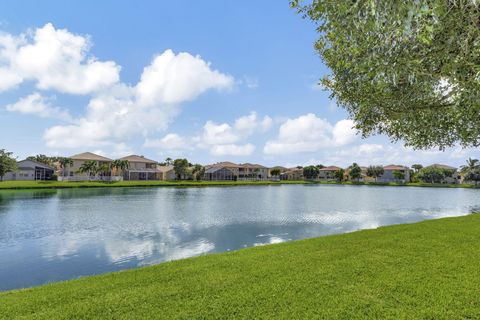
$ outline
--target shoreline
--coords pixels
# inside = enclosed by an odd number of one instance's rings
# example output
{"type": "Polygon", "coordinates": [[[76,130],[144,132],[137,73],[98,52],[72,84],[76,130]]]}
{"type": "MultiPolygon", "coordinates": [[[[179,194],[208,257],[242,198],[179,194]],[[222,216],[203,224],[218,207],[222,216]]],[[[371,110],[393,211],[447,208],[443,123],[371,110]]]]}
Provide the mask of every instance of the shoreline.
{"type": "Polygon", "coordinates": [[[157,187],[208,187],[261,186],[288,185],[290,184],[313,185],[340,185],[363,186],[415,187],[440,188],[455,188],[480,189],[480,185],[466,184],[442,184],[420,183],[387,183],[365,182],[353,182],[349,181],[345,182],[325,181],[295,180],[284,180],[282,181],[131,181],[109,182],[96,182],[92,181],[78,182],[44,181],[4,181],[0,182],[0,191],[5,190],[22,190],[45,189],[62,189],[85,188],[122,188],[129,187],[134,188],[157,187]]]}
{"type": "Polygon", "coordinates": [[[460,314],[466,317],[476,318],[480,313],[476,303],[480,278],[475,276],[480,259],[478,253],[480,214],[471,214],[466,216],[428,220],[409,224],[402,224],[244,249],[228,252],[210,254],[143,267],[91,276],[33,287],[0,292],[0,313],[7,318],[21,317],[45,319],[78,317],[89,318],[149,317],[161,314],[165,318],[213,317],[228,318],[234,315],[238,317],[291,318],[333,317],[340,312],[347,318],[369,317],[374,314],[381,318],[448,318],[460,314]],[[455,272],[456,277],[445,277],[445,272],[455,272]],[[462,294],[459,299],[458,291],[461,286],[462,294]],[[213,302],[206,306],[205,301],[213,302]]]}

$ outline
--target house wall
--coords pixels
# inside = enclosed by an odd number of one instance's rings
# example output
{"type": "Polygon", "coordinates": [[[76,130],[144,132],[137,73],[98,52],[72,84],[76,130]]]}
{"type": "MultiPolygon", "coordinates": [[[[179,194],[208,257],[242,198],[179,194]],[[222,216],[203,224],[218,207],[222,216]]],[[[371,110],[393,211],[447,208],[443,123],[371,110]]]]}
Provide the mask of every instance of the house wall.
{"type": "Polygon", "coordinates": [[[3,180],[19,180],[23,181],[30,180],[35,180],[35,170],[19,170],[15,172],[7,172],[5,176],[4,175],[3,180]]]}
{"type": "MultiPolygon", "coordinates": [[[[65,176],[67,176],[74,177],[72,176],[88,177],[90,173],[82,173],[78,172],[78,171],[83,164],[87,161],[90,161],[88,160],[75,160],[74,158],[73,162],[73,166],[65,168],[65,169],[60,169],[60,175],[64,176],[63,175],[64,170],[65,170],[65,176]]],[[[106,164],[110,165],[111,161],[97,161],[97,165],[100,166],[104,164],[106,164]]]]}
{"type": "Polygon", "coordinates": [[[404,173],[405,178],[400,182],[410,182],[410,170],[408,169],[404,169],[406,170],[384,170],[384,174],[382,176],[378,177],[378,182],[382,182],[386,183],[391,182],[398,182],[398,180],[394,177],[393,172],[396,171],[400,171],[404,173]]]}
{"type": "Polygon", "coordinates": [[[329,170],[327,171],[323,170],[325,171],[320,170],[319,174],[318,179],[323,180],[335,180],[335,173],[336,171],[329,170]]]}

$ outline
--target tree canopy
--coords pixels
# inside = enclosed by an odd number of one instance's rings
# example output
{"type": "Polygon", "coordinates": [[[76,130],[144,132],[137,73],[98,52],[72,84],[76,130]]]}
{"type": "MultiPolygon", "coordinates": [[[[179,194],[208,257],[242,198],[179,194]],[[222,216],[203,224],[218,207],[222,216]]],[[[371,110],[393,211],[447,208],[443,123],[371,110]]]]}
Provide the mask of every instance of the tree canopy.
{"type": "Polygon", "coordinates": [[[315,21],[320,38],[315,42],[315,48],[331,71],[331,75],[322,79],[321,83],[342,108],[347,110],[363,137],[378,133],[387,134],[394,141],[402,140],[406,145],[416,148],[445,147],[459,144],[465,147],[480,146],[480,2],[475,0],[388,1],[372,0],[339,1],[333,0],[291,0],[291,5],[306,17],[315,21]]]}
{"type": "Polygon", "coordinates": [[[303,168],[303,174],[306,179],[315,179],[318,177],[319,173],[320,172],[318,167],[311,165],[312,166],[307,166],[303,168]]]}
{"type": "Polygon", "coordinates": [[[362,170],[360,166],[356,163],[354,163],[350,166],[349,171],[349,175],[350,179],[359,181],[358,180],[362,177],[362,170]]]}
{"type": "Polygon", "coordinates": [[[2,181],[4,176],[7,172],[13,172],[17,170],[17,164],[16,160],[13,156],[13,153],[5,150],[6,149],[0,149],[0,181],[2,181]]]}

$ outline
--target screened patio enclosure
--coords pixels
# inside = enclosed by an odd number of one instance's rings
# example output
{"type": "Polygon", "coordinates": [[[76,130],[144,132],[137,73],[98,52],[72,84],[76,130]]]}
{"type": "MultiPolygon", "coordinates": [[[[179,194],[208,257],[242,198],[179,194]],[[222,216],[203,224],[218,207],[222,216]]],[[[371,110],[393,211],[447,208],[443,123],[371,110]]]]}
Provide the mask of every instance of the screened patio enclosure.
{"type": "Polygon", "coordinates": [[[237,177],[234,174],[231,170],[224,168],[216,168],[214,167],[207,170],[206,171],[204,176],[204,180],[218,181],[225,180],[236,180],[237,177]]]}

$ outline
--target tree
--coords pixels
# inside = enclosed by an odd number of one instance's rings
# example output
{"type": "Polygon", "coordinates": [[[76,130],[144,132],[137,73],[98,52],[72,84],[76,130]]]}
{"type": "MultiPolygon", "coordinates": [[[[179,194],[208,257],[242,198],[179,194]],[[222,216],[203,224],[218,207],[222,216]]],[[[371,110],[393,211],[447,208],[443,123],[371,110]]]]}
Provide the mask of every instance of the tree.
{"type": "Polygon", "coordinates": [[[334,175],[336,180],[339,182],[342,182],[344,179],[345,172],[344,169],[340,169],[336,171],[335,171],[334,175]]]}
{"type": "Polygon", "coordinates": [[[369,166],[367,169],[367,173],[366,171],[367,176],[372,177],[376,180],[374,181],[377,182],[377,178],[383,175],[384,173],[384,168],[381,166],[369,166]]]}
{"type": "Polygon", "coordinates": [[[51,166],[53,165],[53,163],[56,159],[55,157],[51,157],[41,154],[37,154],[39,155],[31,156],[30,156],[25,159],[42,163],[46,165],[51,166]]]}
{"type": "Polygon", "coordinates": [[[355,180],[359,181],[361,177],[362,170],[358,164],[356,163],[354,163],[350,166],[349,171],[349,176],[351,180],[355,180]]]}
{"type": "Polygon", "coordinates": [[[319,173],[319,168],[318,168],[315,166],[308,166],[303,168],[303,176],[307,179],[315,179],[318,177],[319,173]]]}
{"type": "Polygon", "coordinates": [[[205,169],[202,165],[198,164],[195,164],[193,167],[192,172],[192,176],[193,176],[195,180],[199,181],[203,179],[205,173],[205,169]]]}
{"type": "Polygon", "coordinates": [[[164,162],[166,166],[170,166],[173,165],[174,162],[173,161],[170,157],[167,157],[164,162]]]}
{"type": "Polygon", "coordinates": [[[447,173],[445,169],[438,168],[431,166],[430,167],[422,168],[418,173],[418,179],[419,179],[424,182],[433,183],[440,183],[444,180],[447,175],[447,173]]]}
{"type": "Polygon", "coordinates": [[[97,168],[96,173],[98,173],[104,176],[109,176],[111,173],[111,168],[109,164],[105,163],[104,164],[98,165],[97,164],[97,168]]]}
{"type": "Polygon", "coordinates": [[[476,185],[480,179],[480,160],[476,159],[469,158],[467,161],[467,165],[465,165],[461,166],[461,172],[464,176],[464,179],[468,181],[475,181],[476,185]]]}
{"type": "Polygon", "coordinates": [[[281,172],[280,168],[272,168],[270,172],[271,176],[278,176],[282,173],[281,172]]]}
{"type": "Polygon", "coordinates": [[[409,1],[377,1],[359,0],[355,1],[291,0],[290,4],[306,17],[315,22],[319,36],[315,48],[332,74],[321,80],[322,86],[331,92],[331,97],[347,111],[364,137],[377,133],[388,134],[393,141],[403,140],[407,145],[417,148],[437,147],[441,149],[458,143],[464,147],[480,145],[480,85],[478,79],[478,67],[480,59],[480,26],[478,0],[455,1],[451,0],[409,1]]]}
{"type": "Polygon", "coordinates": [[[0,181],[3,181],[3,178],[7,172],[14,172],[18,169],[17,165],[16,158],[13,157],[13,153],[9,152],[4,149],[0,149],[0,181]]]}
{"type": "Polygon", "coordinates": [[[120,171],[123,177],[125,170],[127,170],[128,169],[130,164],[129,164],[128,160],[123,160],[117,159],[119,160],[113,160],[110,165],[110,169],[115,169],[116,171],[120,171]]]}
{"type": "Polygon", "coordinates": [[[187,175],[189,166],[189,163],[187,159],[175,159],[173,163],[175,173],[177,177],[177,179],[181,180],[182,179],[187,175]]]}
{"type": "Polygon", "coordinates": [[[397,181],[404,180],[405,176],[405,175],[402,171],[396,170],[394,170],[392,174],[393,174],[394,177],[397,181]]]}
{"type": "Polygon", "coordinates": [[[414,164],[413,166],[412,164],[412,169],[414,169],[414,172],[417,173],[424,167],[420,164],[414,164]]]}
{"type": "Polygon", "coordinates": [[[73,159],[65,157],[62,157],[58,158],[58,161],[62,170],[62,176],[65,176],[65,169],[68,167],[72,167],[73,165],[73,159]]]}
{"type": "Polygon", "coordinates": [[[91,176],[95,176],[99,170],[99,168],[97,162],[97,161],[92,160],[88,160],[83,163],[78,170],[78,172],[83,173],[87,173],[91,176]]]}

